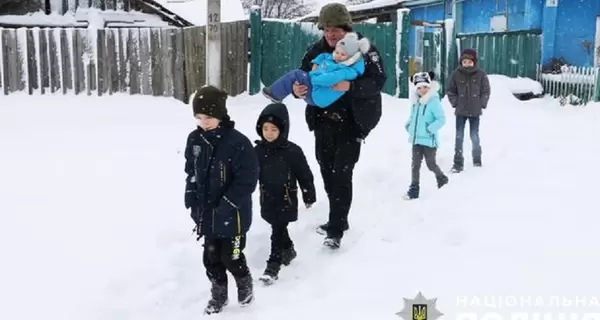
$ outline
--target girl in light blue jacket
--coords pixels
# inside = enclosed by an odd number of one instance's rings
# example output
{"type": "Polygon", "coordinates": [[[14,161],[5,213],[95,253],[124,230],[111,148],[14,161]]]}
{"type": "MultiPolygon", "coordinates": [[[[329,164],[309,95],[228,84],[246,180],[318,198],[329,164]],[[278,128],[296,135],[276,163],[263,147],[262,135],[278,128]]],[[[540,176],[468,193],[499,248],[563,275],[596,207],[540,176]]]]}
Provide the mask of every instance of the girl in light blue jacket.
{"type": "Polygon", "coordinates": [[[421,72],[412,76],[411,80],[417,89],[413,98],[410,116],[405,125],[405,127],[409,135],[409,140],[412,145],[412,177],[410,187],[404,198],[408,200],[418,198],[420,189],[420,171],[423,158],[424,158],[428,169],[434,173],[437,181],[438,189],[448,183],[448,178],[442,171],[436,162],[436,152],[439,145],[439,131],[445,123],[445,117],[439,94],[439,86],[438,82],[433,80],[435,75],[431,72],[421,72]]]}

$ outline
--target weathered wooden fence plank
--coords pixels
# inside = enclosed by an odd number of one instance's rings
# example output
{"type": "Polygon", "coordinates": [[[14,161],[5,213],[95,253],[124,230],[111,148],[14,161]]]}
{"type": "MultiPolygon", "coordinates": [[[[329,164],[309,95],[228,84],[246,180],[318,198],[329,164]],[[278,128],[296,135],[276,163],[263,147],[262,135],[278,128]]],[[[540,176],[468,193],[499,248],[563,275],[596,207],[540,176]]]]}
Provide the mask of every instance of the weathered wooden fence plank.
{"type": "Polygon", "coordinates": [[[164,83],[162,66],[163,68],[163,57],[161,49],[161,33],[160,29],[153,28],[151,31],[151,81],[152,94],[155,96],[162,96],[164,92],[164,88],[163,83],[164,83]]]}
{"type": "Polygon", "coordinates": [[[129,64],[129,86],[130,94],[138,94],[142,93],[142,83],[141,79],[142,71],[142,64],[140,60],[140,33],[138,29],[129,29],[129,36],[127,44],[127,53],[129,64]]]}
{"type": "Polygon", "coordinates": [[[37,53],[35,39],[35,34],[40,29],[26,29],[27,53],[27,58],[28,78],[28,90],[29,94],[33,94],[33,92],[39,88],[38,80],[37,75],[38,75],[37,64],[37,53]]]}
{"type": "Polygon", "coordinates": [[[128,49],[127,45],[129,37],[129,29],[118,28],[117,40],[119,48],[118,59],[118,92],[126,92],[128,85],[127,86],[128,73],[128,63],[127,56],[128,49]]]}
{"type": "Polygon", "coordinates": [[[160,50],[162,57],[161,64],[162,62],[163,86],[163,96],[173,96],[173,74],[172,65],[173,53],[171,38],[171,33],[177,29],[167,28],[169,29],[163,29],[160,31],[161,41],[160,50]]]}
{"type": "Polygon", "coordinates": [[[73,29],[60,29],[59,37],[60,41],[61,55],[62,77],[62,82],[63,94],[67,94],[71,90],[73,90],[73,64],[71,43],[71,39],[73,39],[73,29]]]}
{"type": "Polygon", "coordinates": [[[141,72],[140,76],[141,82],[141,93],[144,95],[152,95],[151,80],[151,63],[150,44],[151,38],[150,33],[150,29],[139,29],[139,57],[141,64],[141,72]]]}
{"type": "Polygon", "coordinates": [[[188,101],[186,84],[185,63],[184,36],[183,29],[178,29],[175,33],[171,34],[173,47],[173,64],[172,68],[173,72],[173,88],[174,92],[173,95],[176,99],[180,100],[185,103],[189,102],[188,101]]]}
{"type": "Polygon", "coordinates": [[[120,65],[118,59],[119,53],[121,50],[120,42],[118,38],[118,31],[115,29],[107,29],[107,56],[106,56],[108,68],[109,78],[108,86],[109,94],[112,94],[120,91],[119,76],[119,67],[120,65]]]}
{"type": "Polygon", "coordinates": [[[86,70],[84,64],[85,37],[86,31],[83,29],[73,29],[72,46],[73,68],[74,90],[75,94],[79,94],[86,91],[86,82],[85,78],[86,70]]]}
{"type": "Polygon", "coordinates": [[[106,94],[108,87],[107,88],[108,69],[106,61],[107,50],[106,45],[106,29],[98,29],[97,32],[96,44],[97,60],[97,65],[98,89],[97,91],[99,96],[106,94]]]}

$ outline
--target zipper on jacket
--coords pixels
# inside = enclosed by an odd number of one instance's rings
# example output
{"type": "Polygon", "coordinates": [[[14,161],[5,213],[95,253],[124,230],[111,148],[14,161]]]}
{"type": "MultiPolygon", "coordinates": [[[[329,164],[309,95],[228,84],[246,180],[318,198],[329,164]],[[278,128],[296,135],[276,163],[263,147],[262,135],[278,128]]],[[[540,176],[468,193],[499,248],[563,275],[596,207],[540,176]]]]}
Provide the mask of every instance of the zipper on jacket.
{"type": "Polygon", "coordinates": [[[285,188],[285,192],[289,205],[292,206],[292,201],[290,196],[289,187],[286,183],[285,188]]]}
{"type": "Polygon", "coordinates": [[[418,106],[417,105],[417,109],[415,121],[415,126],[413,136],[413,146],[416,143],[417,135],[418,122],[419,118],[418,106]]]}
{"type": "Polygon", "coordinates": [[[241,235],[242,231],[241,222],[241,218],[239,210],[236,211],[237,227],[237,234],[240,235],[241,235]]]}

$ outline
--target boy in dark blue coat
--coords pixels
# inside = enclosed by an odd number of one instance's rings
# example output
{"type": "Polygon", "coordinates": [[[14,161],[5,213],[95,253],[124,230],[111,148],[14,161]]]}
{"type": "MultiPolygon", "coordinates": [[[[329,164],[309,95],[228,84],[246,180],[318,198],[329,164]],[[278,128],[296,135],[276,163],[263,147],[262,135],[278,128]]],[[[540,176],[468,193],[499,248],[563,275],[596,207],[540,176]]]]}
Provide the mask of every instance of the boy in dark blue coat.
{"type": "Polygon", "coordinates": [[[226,103],[227,93],[212,86],[206,86],[199,89],[193,100],[193,113],[198,122],[198,128],[189,134],[185,152],[185,171],[187,175],[186,181],[185,202],[186,208],[191,209],[191,216],[195,223],[198,239],[205,237],[203,259],[207,275],[212,285],[211,292],[212,296],[205,310],[206,314],[219,313],[228,302],[227,270],[232,274],[236,282],[238,290],[238,300],[241,305],[247,305],[253,301],[253,291],[252,278],[243,251],[246,244],[246,236],[252,221],[252,194],[256,188],[259,172],[259,164],[251,143],[248,138],[234,128],[234,123],[227,114],[226,103]]]}
{"type": "Polygon", "coordinates": [[[289,265],[296,256],[296,252],[287,228],[289,223],[298,220],[298,189],[297,182],[299,182],[304,204],[308,209],[316,200],[316,195],[313,175],[302,150],[299,146],[288,140],[290,124],[288,111],[285,105],[280,103],[267,105],[260,115],[255,129],[262,140],[257,140],[255,149],[260,163],[260,191],[261,217],[272,226],[271,243],[271,251],[264,274],[259,279],[268,286],[277,280],[281,265],[289,265]]]}

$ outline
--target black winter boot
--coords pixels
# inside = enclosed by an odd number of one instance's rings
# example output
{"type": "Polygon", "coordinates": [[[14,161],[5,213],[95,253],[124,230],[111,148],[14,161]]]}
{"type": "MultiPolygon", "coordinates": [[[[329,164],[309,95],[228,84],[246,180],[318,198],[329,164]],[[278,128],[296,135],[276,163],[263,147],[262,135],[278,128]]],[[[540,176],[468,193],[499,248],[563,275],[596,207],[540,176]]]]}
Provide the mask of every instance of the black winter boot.
{"type": "Polygon", "coordinates": [[[341,244],[341,238],[337,237],[329,236],[328,235],[325,239],[323,244],[327,247],[331,248],[332,249],[339,249],[341,244]]]}
{"type": "Polygon", "coordinates": [[[217,284],[213,282],[211,290],[211,298],[208,303],[204,311],[206,315],[207,314],[213,314],[221,312],[224,307],[228,304],[228,289],[227,284],[217,284]]]}
{"type": "Polygon", "coordinates": [[[281,101],[277,99],[273,96],[272,91],[270,87],[264,87],[262,90],[263,95],[274,103],[281,103],[281,101]]]}
{"type": "Polygon", "coordinates": [[[445,175],[441,175],[443,176],[436,177],[437,183],[438,188],[441,188],[449,182],[449,180],[447,176],[445,175]]]}
{"type": "Polygon", "coordinates": [[[406,200],[410,200],[417,199],[419,198],[420,188],[421,187],[417,184],[411,184],[409,187],[409,189],[404,197],[406,200]]]}
{"type": "Polygon", "coordinates": [[[254,298],[253,293],[253,281],[251,275],[248,275],[242,278],[235,278],[237,286],[238,292],[238,301],[240,305],[244,306],[248,305],[253,302],[254,298]]]}
{"type": "Polygon", "coordinates": [[[476,167],[481,167],[482,165],[482,163],[481,156],[474,156],[473,159],[473,165],[476,167]]]}
{"type": "Polygon", "coordinates": [[[293,246],[288,249],[285,249],[281,254],[281,261],[283,265],[287,266],[297,257],[297,253],[295,250],[294,246],[292,245],[293,246]]]}
{"type": "MultiPolygon", "coordinates": [[[[322,235],[326,235],[328,230],[328,222],[317,227],[317,233],[322,235]]],[[[345,221],[342,232],[343,231],[347,231],[349,228],[349,223],[345,221]]]]}
{"type": "Polygon", "coordinates": [[[277,279],[278,281],[278,276],[280,269],[281,265],[277,263],[273,262],[269,262],[262,276],[258,277],[260,278],[258,279],[266,285],[270,285],[273,284],[277,279]]]}

